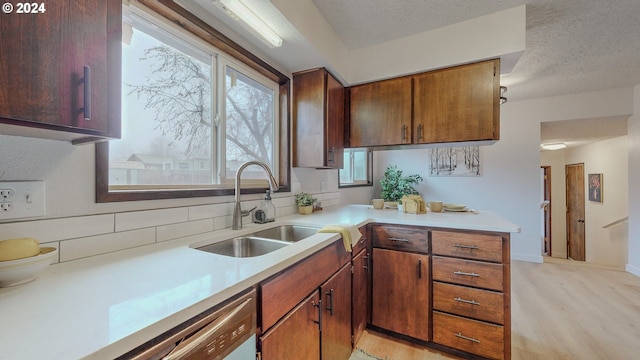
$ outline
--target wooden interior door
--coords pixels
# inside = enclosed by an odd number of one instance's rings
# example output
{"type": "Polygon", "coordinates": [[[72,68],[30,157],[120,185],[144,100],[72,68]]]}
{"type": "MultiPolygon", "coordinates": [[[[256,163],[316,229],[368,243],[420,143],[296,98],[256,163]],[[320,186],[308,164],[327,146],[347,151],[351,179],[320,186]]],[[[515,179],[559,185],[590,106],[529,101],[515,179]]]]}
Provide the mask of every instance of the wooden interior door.
{"type": "Polygon", "coordinates": [[[584,174],[584,163],[565,165],[566,175],[566,195],[567,211],[566,215],[567,241],[567,253],[569,258],[580,261],[585,261],[585,197],[584,174]]]}
{"type": "Polygon", "coordinates": [[[544,232],[544,242],[543,253],[548,256],[552,256],[552,247],[551,224],[551,166],[542,166],[543,196],[543,210],[544,232]]]}

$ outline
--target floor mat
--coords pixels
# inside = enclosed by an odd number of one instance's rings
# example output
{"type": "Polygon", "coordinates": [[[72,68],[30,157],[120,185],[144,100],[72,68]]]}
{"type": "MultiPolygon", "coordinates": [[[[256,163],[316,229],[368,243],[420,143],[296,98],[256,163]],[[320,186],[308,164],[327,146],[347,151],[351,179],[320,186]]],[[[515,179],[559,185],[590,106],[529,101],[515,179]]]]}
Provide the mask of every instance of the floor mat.
{"type": "Polygon", "coordinates": [[[377,357],[373,355],[369,354],[363,350],[359,348],[356,348],[353,352],[349,359],[350,360],[392,360],[390,359],[385,357],[384,359],[382,358],[377,357]]]}

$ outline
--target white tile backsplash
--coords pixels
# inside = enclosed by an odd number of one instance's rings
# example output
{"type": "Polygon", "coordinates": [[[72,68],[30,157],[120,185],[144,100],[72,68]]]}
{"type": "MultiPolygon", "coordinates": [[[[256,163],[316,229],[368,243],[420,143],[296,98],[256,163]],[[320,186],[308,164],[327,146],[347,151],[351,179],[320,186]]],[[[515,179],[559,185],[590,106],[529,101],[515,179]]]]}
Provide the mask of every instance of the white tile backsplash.
{"type": "Polygon", "coordinates": [[[177,223],[189,221],[189,209],[186,207],[181,207],[179,208],[174,208],[154,210],[142,211],[119,213],[115,214],[115,230],[116,232],[142,228],[177,223]]]}
{"type": "MultiPolygon", "coordinates": [[[[11,223],[0,223],[0,240],[12,238],[29,237],[35,238],[47,246],[56,246],[59,250],[59,263],[115,251],[224,229],[232,227],[233,202],[214,204],[128,212],[15,222],[11,223]]],[[[292,195],[273,197],[272,201],[276,208],[276,218],[297,213],[297,208],[292,195]]],[[[314,194],[322,203],[323,207],[331,206],[340,204],[340,191],[314,194]]],[[[253,200],[242,201],[242,209],[248,210],[260,204],[261,200],[253,200]]],[[[252,216],[243,218],[243,225],[251,222],[252,216]]]]}
{"type": "Polygon", "coordinates": [[[210,218],[206,219],[175,224],[158,226],[156,237],[157,242],[161,242],[188,236],[214,231],[214,219],[210,218]]]}
{"type": "Polygon", "coordinates": [[[103,235],[60,241],[60,261],[62,262],[115,251],[154,243],[156,238],[156,228],[147,228],[137,230],[121,232],[103,235]]]}
{"type": "Polygon", "coordinates": [[[11,223],[4,223],[0,224],[0,240],[14,238],[30,237],[38,240],[42,243],[45,243],[62,240],[96,235],[114,232],[114,214],[106,214],[104,215],[95,215],[66,218],[19,222],[11,223]]]}

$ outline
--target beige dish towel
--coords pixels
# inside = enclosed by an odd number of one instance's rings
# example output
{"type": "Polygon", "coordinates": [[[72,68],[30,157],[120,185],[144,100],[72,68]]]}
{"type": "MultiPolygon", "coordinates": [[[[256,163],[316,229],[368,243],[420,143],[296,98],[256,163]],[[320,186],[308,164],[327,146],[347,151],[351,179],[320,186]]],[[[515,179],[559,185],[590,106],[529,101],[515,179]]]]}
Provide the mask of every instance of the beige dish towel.
{"type": "Polygon", "coordinates": [[[346,251],[351,252],[353,244],[355,244],[360,240],[361,236],[360,232],[356,226],[348,225],[327,225],[318,230],[318,233],[340,233],[343,239],[343,241],[346,251]]]}

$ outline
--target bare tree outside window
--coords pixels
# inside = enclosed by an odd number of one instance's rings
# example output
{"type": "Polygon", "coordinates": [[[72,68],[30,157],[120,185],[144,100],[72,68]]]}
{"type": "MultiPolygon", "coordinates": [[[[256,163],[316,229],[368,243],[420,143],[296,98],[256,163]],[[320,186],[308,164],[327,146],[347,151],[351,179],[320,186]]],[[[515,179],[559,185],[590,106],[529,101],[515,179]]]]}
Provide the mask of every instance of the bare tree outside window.
{"type": "Polygon", "coordinates": [[[123,139],[110,142],[109,185],[182,185],[215,183],[219,173],[226,173],[215,167],[226,163],[227,178],[245,160],[258,159],[273,165],[274,91],[237,70],[225,65],[225,84],[218,84],[215,77],[215,57],[174,36],[159,30],[144,31],[134,26],[131,41],[123,44],[123,139]],[[220,127],[213,102],[216,91],[224,92],[224,128],[220,127]],[[215,134],[225,137],[226,149],[221,149],[215,134]],[[212,156],[217,152],[225,156],[219,161],[212,156]]]}

